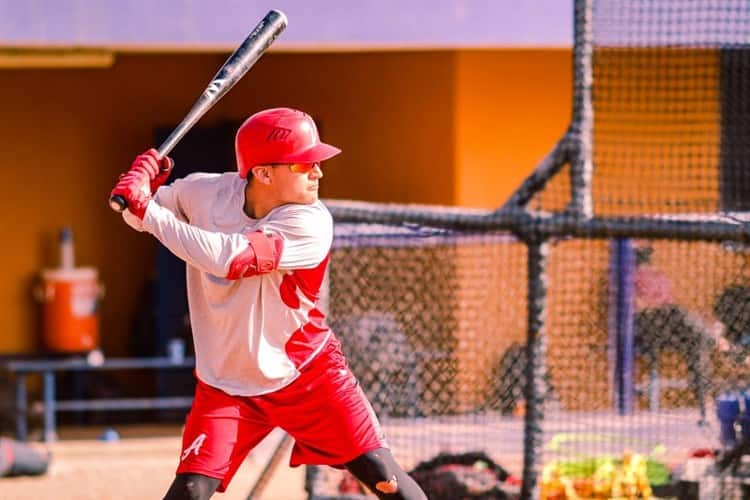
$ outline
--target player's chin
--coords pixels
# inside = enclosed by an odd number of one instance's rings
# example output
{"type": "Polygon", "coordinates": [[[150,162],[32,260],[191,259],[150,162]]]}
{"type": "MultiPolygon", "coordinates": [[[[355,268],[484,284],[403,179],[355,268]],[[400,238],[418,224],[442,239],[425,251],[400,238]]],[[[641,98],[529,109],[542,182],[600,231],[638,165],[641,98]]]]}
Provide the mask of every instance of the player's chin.
{"type": "Polygon", "coordinates": [[[318,197],[317,195],[311,196],[312,195],[307,195],[302,197],[297,197],[294,201],[293,199],[292,203],[307,205],[313,204],[317,202],[318,201],[318,197]]]}
{"type": "Polygon", "coordinates": [[[315,190],[311,190],[306,193],[305,192],[304,200],[305,198],[305,203],[310,204],[315,203],[319,198],[318,191],[316,188],[315,190]]]}

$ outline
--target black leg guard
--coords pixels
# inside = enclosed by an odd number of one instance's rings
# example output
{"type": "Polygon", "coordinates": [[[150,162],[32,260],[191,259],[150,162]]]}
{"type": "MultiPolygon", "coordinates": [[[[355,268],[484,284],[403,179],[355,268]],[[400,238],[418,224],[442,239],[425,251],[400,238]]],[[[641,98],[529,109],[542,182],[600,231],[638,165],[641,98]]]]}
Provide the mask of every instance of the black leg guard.
{"type": "Polygon", "coordinates": [[[166,494],[163,500],[208,500],[213,494],[219,485],[221,480],[198,474],[177,474],[174,480],[166,494]]]}
{"type": "Polygon", "coordinates": [[[388,449],[381,448],[361,455],[345,465],[347,469],[381,499],[394,500],[427,500],[426,495],[417,484],[397,463],[388,449]]]}

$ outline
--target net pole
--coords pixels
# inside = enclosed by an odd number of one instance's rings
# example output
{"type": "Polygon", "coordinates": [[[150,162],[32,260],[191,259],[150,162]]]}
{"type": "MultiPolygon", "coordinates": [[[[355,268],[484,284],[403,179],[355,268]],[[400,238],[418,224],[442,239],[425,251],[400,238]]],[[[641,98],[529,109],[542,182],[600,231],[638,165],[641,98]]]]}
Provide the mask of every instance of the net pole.
{"type": "Polygon", "coordinates": [[[573,112],[571,132],[575,142],[570,163],[571,189],[571,202],[570,211],[578,216],[593,217],[592,185],[593,169],[593,127],[594,117],[592,93],[593,75],[593,0],[574,0],[574,48],[573,61],[574,65],[573,112]]]}
{"type": "Polygon", "coordinates": [[[629,238],[617,238],[612,240],[610,247],[611,254],[610,261],[610,287],[611,291],[609,313],[611,317],[610,334],[614,336],[611,343],[612,353],[611,365],[614,371],[615,409],[620,415],[632,415],[635,409],[634,396],[635,392],[634,339],[634,288],[635,260],[633,244],[629,238]]]}
{"type": "Polygon", "coordinates": [[[548,181],[557,174],[564,165],[568,163],[571,141],[567,134],[563,139],[558,142],[550,153],[540,162],[536,168],[522,183],[519,187],[503,205],[493,213],[507,212],[519,208],[524,208],[537,192],[544,188],[548,181]]]}
{"type": "Polygon", "coordinates": [[[526,349],[526,384],[524,390],[526,409],[524,424],[524,448],[521,499],[535,499],[540,497],[539,486],[539,479],[541,475],[543,442],[544,399],[547,393],[546,380],[546,318],[547,286],[547,268],[549,245],[545,240],[529,240],[528,245],[528,259],[527,263],[528,283],[528,327],[526,349]]]}
{"type": "Polygon", "coordinates": [[[292,441],[291,435],[284,433],[268,460],[251,489],[246,498],[248,500],[257,500],[268,485],[276,469],[281,462],[285,452],[292,441]]]}

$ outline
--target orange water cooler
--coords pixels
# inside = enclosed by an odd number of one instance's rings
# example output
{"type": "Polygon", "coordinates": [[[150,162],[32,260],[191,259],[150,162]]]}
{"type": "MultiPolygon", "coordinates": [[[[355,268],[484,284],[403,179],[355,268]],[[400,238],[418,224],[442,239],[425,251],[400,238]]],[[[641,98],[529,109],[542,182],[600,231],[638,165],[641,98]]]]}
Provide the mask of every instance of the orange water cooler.
{"type": "Polygon", "coordinates": [[[96,269],[82,267],[70,269],[49,269],[42,272],[42,288],[41,299],[43,304],[44,332],[43,339],[46,350],[58,352],[87,352],[99,347],[98,301],[101,293],[96,269]]]}
{"type": "Polygon", "coordinates": [[[42,270],[41,275],[41,283],[36,294],[43,307],[43,342],[47,351],[71,353],[78,352],[89,352],[99,347],[99,326],[98,307],[103,287],[99,284],[97,268],[89,267],[74,267],[72,235],[70,229],[64,228],[60,236],[61,264],[59,268],[42,270]]]}

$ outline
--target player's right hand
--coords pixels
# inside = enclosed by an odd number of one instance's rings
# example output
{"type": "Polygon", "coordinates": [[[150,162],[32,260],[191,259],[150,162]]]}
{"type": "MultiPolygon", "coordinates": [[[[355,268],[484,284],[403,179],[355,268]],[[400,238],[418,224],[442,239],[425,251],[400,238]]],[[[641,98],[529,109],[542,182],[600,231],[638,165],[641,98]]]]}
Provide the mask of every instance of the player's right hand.
{"type": "Polygon", "coordinates": [[[130,168],[130,172],[137,171],[146,174],[149,179],[149,185],[151,193],[154,193],[160,186],[164,184],[171,173],[174,163],[170,157],[166,156],[159,160],[157,149],[151,148],[135,158],[130,168]]]}

